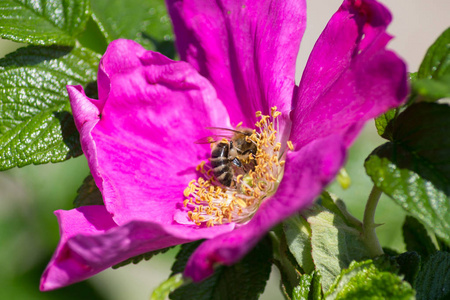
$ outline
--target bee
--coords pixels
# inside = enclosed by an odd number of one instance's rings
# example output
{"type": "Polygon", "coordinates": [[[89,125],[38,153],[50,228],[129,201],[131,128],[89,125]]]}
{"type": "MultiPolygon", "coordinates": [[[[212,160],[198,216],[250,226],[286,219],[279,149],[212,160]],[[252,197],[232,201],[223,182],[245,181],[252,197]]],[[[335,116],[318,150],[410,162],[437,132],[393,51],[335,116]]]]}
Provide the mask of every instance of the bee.
{"type": "Polygon", "coordinates": [[[237,175],[247,173],[255,167],[255,161],[251,156],[256,154],[257,148],[255,144],[247,138],[254,133],[249,129],[234,130],[225,128],[210,127],[206,128],[215,131],[219,130],[224,132],[227,134],[216,135],[208,137],[205,139],[197,141],[196,143],[216,143],[212,148],[210,161],[211,161],[212,170],[215,177],[221,184],[227,187],[233,187],[237,184],[235,182],[237,175]]]}

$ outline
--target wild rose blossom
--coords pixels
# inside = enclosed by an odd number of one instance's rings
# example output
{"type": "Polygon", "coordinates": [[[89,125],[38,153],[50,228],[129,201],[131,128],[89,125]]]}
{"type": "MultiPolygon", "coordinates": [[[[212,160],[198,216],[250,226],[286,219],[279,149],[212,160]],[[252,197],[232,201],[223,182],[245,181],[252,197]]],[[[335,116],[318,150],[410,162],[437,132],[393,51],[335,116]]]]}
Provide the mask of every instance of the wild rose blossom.
{"type": "MultiPolygon", "coordinates": [[[[42,277],[41,290],[51,290],[82,280],[135,255],[200,239],[208,239],[192,254],[184,274],[198,281],[211,274],[216,263],[233,264],[245,255],[273,226],[311,203],[334,177],[343,164],[347,150],[366,121],[401,103],[407,94],[405,65],[394,53],[384,48],[391,37],[385,31],[392,18],[387,9],[374,0],[345,0],[339,10],[334,14],[318,40],[310,56],[299,86],[294,85],[295,61],[305,26],[305,0],[241,1],[173,0],[167,2],[176,35],[176,43],[182,62],[173,61],[158,53],[147,51],[133,41],[117,40],[110,44],[100,63],[98,74],[99,100],[89,99],[80,86],[67,86],[75,121],[93,178],[102,193],[104,205],[85,206],[67,211],[56,211],[62,238],[42,277]],[[187,188],[208,172],[200,170],[211,154],[210,146],[194,142],[212,133],[206,127],[235,128],[241,121],[244,128],[255,129],[257,110],[272,121],[275,106],[281,115],[277,116],[276,141],[286,149],[277,182],[278,188],[259,198],[256,209],[245,219],[213,220],[207,225],[202,218],[192,219],[194,202],[185,201],[196,191],[187,188]],[[292,141],[293,151],[287,151],[287,140],[292,141]]],[[[247,203],[241,205],[237,205],[245,211],[247,203]]],[[[224,188],[225,195],[231,189],[224,188]]]]}

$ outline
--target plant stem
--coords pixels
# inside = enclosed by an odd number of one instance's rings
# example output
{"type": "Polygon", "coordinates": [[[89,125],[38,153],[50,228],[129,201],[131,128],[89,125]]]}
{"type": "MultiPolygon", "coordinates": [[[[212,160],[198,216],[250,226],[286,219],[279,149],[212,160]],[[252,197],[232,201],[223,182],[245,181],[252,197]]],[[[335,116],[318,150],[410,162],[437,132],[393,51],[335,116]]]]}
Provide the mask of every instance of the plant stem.
{"type": "Polygon", "coordinates": [[[375,229],[379,225],[375,224],[374,218],[377,205],[380,197],[382,193],[382,191],[374,185],[367,201],[364,213],[363,223],[364,241],[372,257],[380,256],[384,254],[377,237],[375,229]]]}

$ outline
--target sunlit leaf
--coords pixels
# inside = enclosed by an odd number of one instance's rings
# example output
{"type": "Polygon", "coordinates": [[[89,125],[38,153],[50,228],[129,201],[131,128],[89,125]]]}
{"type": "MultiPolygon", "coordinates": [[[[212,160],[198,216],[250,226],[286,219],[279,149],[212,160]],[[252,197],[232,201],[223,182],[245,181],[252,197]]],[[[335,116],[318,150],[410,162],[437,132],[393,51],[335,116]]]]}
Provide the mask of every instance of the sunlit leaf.
{"type": "Polygon", "coordinates": [[[292,298],[293,300],[297,300],[308,299],[309,292],[312,285],[313,275],[305,274],[301,276],[299,286],[295,287],[292,294],[292,298]]]}
{"type": "Polygon", "coordinates": [[[378,299],[405,300],[414,299],[415,292],[408,283],[404,281],[396,274],[382,270],[376,267],[371,260],[361,262],[353,262],[347,269],[343,270],[332,286],[329,291],[325,296],[326,300],[343,299],[378,299]]]}
{"type": "Polygon", "coordinates": [[[170,277],[156,288],[153,292],[151,298],[151,300],[163,300],[167,299],[168,295],[183,284],[184,280],[182,275],[183,274],[179,273],[170,277]]]}
{"type": "Polygon", "coordinates": [[[90,13],[89,8],[89,1],[85,0],[0,0],[0,9],[1,13],[0,20],[0,36],[5,39],[37,45],[51,45],[55,44],[64,45],[74,45],[76,36],[80,34],[84,29],[90,13]]]}
{"type": "Polygon", "coordinates": [[[369,258],[370,254],[363,241],[361,232],[353,226],[349,226],[339,215],[334,214],[330,211],[319,206],[315,206],[301,213],[309,223],[311,230],[311,239],[312,257],[316,268],[320,273],[322,277],[321,283],[325,292],[328,289],[343,269],[348,267],[353,260],[358,261],[364,259],[369,258]]]}
{"type": "Polygon", "coordinates": [[[308,274],[312,273],[314,269],[314,265],[311,254],[311,242],[310,240],[311,230],[309,225],[304,218],[299,215],[294,215],[292,218],[286,219],[283,223],[283,227],[285,234],[286,238],[286,242],[288,246],[290,251],[297,261],[298,265],[308,274]]]}
{"type": "Polygon", "coordinates": [[[79,134],[74,124],[66,89],[66,85],[73,85],[80,84],[86,87],[92,85],[96,86],[95,82],[98,62],[100,57],[87,49],[52,46],[48,47],[37,46],[22,48],[0,60],[0,171],[17,166],[21,167],[30,164],[39,164],[51,162],[59,162],[78,155],[82,153],[79,141],[79,134]]]}
{"type": "Polygon", "coordinates": [[[417,79],[432,79],[430,78],[438,79],[450,75],[450,27],[441,34],[435,42],[431,45],[426,54],[421,64],[417,73],[417,79]]]}
{"type": "Polygon", "coordinates": [[[394,108],[381,115],[375,119],[375,123],[378,134],[382,137],[388,140],[392,140],[392,132],[393,122],[397,116],[398,112],[398,108],[394,108]]]}

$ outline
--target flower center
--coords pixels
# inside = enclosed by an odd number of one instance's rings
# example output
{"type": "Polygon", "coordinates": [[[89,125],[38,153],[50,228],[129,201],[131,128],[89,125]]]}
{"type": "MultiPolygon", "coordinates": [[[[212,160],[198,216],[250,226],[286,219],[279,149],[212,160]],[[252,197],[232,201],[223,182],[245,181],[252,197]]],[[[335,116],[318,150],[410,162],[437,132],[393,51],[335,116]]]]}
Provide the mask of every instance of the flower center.
{"type": "MultiPolygon", "coordinates": [[[[185,199],[183,203],[188,209],[189,219],[199,225],[211,226],[231,222],[242,224],[248,222],[257,211],[263,200],[274,194],[282,178],[285,162],[285,148],[280,141],[281,137],[277,136],[279,129],[278,117],[282,114],[273,106],[270,115],[263,115],[260,111],[256,112],[256,117],[261,119],[255,125],[256,129],[252,130],[246,129],[240,129],[240,124],[236,128],[234,137],[230,139],[224,139],[212,145],[211,167],[203,161],[195,168],[203,175],[197,179],[192,180],[184,191],[185,199]],[[242,146],[237,148],[236,144],[242,146]]],[[[293,151],[292,142],[288,141],[286,146],[293,151]]]]}

